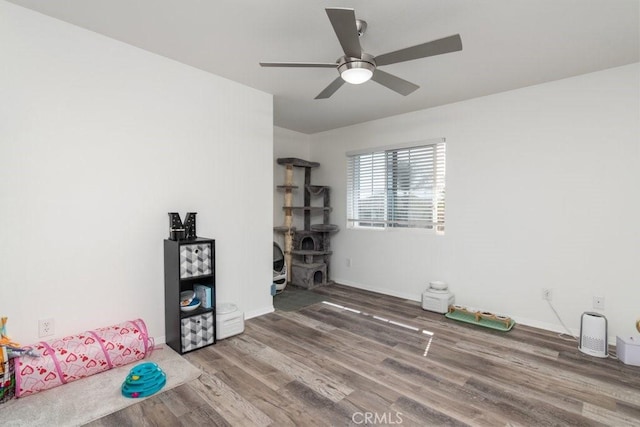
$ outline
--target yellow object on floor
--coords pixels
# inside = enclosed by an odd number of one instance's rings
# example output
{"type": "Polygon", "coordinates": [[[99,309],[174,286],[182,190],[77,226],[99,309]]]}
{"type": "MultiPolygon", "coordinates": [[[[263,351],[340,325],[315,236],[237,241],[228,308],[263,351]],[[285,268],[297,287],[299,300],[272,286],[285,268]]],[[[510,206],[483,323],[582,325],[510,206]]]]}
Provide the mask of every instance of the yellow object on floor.
{"type": "Polygon", "coordinates": [[[8,319],[7,317],[3,317],[1,318],[0,319],[0,345],[3,345],[15,347],[20,347],[20,344],[13,342],[7,334],[6,331],[6,326],[8,319]]]}

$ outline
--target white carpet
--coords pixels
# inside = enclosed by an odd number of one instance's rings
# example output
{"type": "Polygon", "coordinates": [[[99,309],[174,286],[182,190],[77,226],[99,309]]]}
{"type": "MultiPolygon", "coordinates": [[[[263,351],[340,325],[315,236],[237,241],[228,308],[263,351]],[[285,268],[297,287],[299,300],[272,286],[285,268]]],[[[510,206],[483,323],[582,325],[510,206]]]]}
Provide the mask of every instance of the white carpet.
{"type": "Polygon", "coordinates": [[[144,400],[144,398],[131,399],[123,397],[120,392],[120,388],[130,370],[137,364],[149,361],[157,363],[167,376],[167,383],[159,393],[198,378],[202,372],[187,361],[166,345],[160,345],[153,352],[150,358],[114,369],[29,396],[12,400],[0,405],[0,424],[7,426],[78,426],[102,417],[144,400]]]}

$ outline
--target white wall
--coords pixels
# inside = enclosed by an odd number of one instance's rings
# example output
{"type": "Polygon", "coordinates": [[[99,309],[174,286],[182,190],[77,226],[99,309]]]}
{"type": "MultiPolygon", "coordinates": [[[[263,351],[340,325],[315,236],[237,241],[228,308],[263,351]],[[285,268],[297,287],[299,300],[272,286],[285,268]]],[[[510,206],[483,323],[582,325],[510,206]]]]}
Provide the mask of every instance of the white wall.
{"type": "MultiPolygon", "coordinates": [[[[309,160],[310,152],[310,136],[305,134],[279,127],[274,127],[274,149],[273,156],[274,178],[274,189],[279,185],[284,185],[285,181],[285,167],[277,163],[277,158],[283,158],[294,157],[309,160]]],[[[298,189],[292,191],[292,200],[293,206],[304,206],[304,168],[294,168],[293,173],[294,185],[299,185],[298,189]]],[[[282,208],[284,204],[284,190],[275,190],[273,204],[274,211],[273,222],[274,226],[280,226],[284,224],[284,212],[282,208]]],[[[293,225],[301,229],[304,227],[303,215],[294,215],[293,221],[293,225]]],[[[273,238],[284,249],[284,241],[283,234],[274,232],[273,238]]]]}
{"type": "Polygon", "coordinates": [[[553,303],[567,325],[577,331],[581,312],[592,311],[592,296],[604,296],[610,337],[614,342],[616,334],[633,334],[635,320],[640,317],[640,269],[640,191],[640,67],[636,64],[312,135],[311,160],[322,163],[315,173],[316,180],[332,186],[333,222],[342,227],[333,239],[333,280],[347,284],[417,300],[430,281],[443,280],[449,283],[458,303],[512,316],[520,322],[559,331],[563,329],[541,296],[541,288],[552,288],[553,303]],[[440,137],[447,138],[447,193],[446,232],[443,237],[415,231],[373,231],[345,229],[345,151],[440,137]],[[345,258],[352,258],[352,266],[347,268],[345,258]]]}
{"type": "Polygon", "coordinates": [[[272,96],[28,10],[0,0],[0,217],[0,314],[9,316],[8,333],[24,345],[37,340],[38,319],[54,318],[57,337],[141,317],[158,340],[164,340],[163,239],[168,237],[168,211],[197,211],[197,235],[216,238],[218,300],[238,303],[249,317],[273,310],[270,294],[271,263],[273,119],[272,96]]]}

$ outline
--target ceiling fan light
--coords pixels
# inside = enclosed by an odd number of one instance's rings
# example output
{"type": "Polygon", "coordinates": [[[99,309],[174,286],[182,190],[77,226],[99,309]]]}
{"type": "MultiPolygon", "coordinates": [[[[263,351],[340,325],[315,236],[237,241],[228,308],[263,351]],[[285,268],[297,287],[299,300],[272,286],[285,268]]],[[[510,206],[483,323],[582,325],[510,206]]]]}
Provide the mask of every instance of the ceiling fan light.
{"type": "Polygon", "coordinates": [[[342,72],[341,75],[342,79],[351,84],[361,84],[371,79],[373,73],[371,70],[364,68],[351,68],[342,72]]]}
{"type": "Polygon", "coordinates": [[[345,62],[338,67],[341,76],[344,81],[351,84],[361,84],[371,79],[373,75],[373,71],[375,70],[375,65],[369,62],[361,60],[356,60],[349,62],[345,62]]]}

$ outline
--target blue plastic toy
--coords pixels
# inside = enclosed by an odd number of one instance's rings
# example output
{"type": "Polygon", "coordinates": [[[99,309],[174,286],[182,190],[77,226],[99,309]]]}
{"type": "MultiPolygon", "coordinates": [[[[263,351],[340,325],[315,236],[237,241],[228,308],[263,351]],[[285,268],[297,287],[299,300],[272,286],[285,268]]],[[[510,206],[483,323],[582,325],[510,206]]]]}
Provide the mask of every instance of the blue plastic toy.
{"type": "Polygon", "coordinates": [[[166,383],[166,375],[155,362],[147,362],[138,365],[132,368],[122,385],[121,390],[123,396],[131,398],[140,398],[150,396],[163,388],[166,383]]]}

